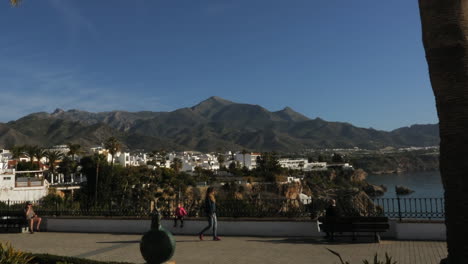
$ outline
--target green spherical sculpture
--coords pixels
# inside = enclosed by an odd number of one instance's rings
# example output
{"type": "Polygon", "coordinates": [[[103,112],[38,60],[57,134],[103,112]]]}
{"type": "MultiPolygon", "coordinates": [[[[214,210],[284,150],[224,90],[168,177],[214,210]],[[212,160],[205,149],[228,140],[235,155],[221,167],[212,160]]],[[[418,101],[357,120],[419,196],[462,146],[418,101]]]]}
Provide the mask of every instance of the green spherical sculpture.
{"type": "Polygon", "coordinates": [[[163,228],[160,224],[160,216],[158,212],[156,212],[152,219],[151,230],[144,234],[140,243],[140,251],[143,257],[148,264],[158,264],[163,263],[171,259],[175,251],[175,240],[172,234],[168,231],[163,228]]]}

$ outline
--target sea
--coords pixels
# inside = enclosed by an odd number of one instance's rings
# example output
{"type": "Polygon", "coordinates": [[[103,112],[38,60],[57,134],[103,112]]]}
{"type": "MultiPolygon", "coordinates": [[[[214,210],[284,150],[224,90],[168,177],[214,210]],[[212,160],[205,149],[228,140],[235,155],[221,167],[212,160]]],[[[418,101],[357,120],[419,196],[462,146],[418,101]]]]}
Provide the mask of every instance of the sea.
{"type": "Polygon", "coordinates": [[[369,183],[377,185],[385,185],[387,188],[387,192],[378,198],[393,198],[397,197],[395,190],[395,185],[403,185],[415,191],[415,192],[408,195],[401,196],[399,197],[412,198],[443,198],[443,187],[439,171],[431,171],[429,172],[416,172],[397,174],[390,174],[368,175],[367,180],[369,183]]]}

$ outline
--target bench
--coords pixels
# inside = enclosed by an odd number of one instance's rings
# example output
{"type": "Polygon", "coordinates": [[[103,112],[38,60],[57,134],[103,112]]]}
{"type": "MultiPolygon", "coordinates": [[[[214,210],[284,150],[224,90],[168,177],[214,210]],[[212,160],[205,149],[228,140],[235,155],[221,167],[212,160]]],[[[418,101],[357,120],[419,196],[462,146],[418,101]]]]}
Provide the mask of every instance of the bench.
{"type": "Polygon", "coordinates": [[[28,229],[28,222],[25,217],[24,212],[20,211],[0,211],[0,228],[3,232],[16,231],[21,233],[27,231],[28,229]]]}
{"type": "Polygon", "coordinates": [[[334,240],[336,233],[344,234],[345,232],[352,233],[353,242],[356,240],[356,233],[372,233],[375,240],[378,244],[380,241],[380,233],[387,231],[390,227],[388,217],[321,217],[318,219],[321,224],[319,224],[320,230],[330,234],[330,239],[334,240]]]}

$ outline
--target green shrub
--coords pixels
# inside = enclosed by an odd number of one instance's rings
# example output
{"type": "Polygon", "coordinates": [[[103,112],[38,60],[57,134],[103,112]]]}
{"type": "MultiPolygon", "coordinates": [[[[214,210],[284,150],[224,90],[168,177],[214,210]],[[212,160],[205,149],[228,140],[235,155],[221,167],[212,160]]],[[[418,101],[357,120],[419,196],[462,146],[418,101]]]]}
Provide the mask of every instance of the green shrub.
{"type": "Polygon", "coordinates": [[[13,249],[13,247],[8,243],[4,244],[0,242],[0,263],[3,264],[25,264],[30,263],[33,258],[30,254],[17,250],[13,249]]]}

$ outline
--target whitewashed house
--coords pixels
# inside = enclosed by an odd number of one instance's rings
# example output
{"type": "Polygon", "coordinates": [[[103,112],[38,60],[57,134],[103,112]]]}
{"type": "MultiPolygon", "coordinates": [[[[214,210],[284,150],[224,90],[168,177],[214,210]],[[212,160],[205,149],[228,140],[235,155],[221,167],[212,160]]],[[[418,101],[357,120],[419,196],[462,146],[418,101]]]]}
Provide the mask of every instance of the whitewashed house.
{"type": "Polygon", "coordinates": [[[239,152],[234,155],[234,159],[237,163],[238,161],[242,167],[247,167],[248,169],[252,169],[256,168],[257,163],[257,159],[260,155],[261,157],[261,153],[249,153],[243,154],[239,152]],[[245,165],[244,163],[245,160],[245,165]]]}
{"type": "Polygon", "coordinates": [[[2,169],[0,172],[0,201],[5,201],[9,200],[14,201],[33,201],[38,200],[42,198],[48,194],[49,183],[45,179],[41,178],[27,177],[19,177],[20,174],[16,174],[14,169],[2,169]]]}
{"type": "Polygon", "coordinates": [[[280,166],[284,168],[293,169],[300,170],[298,169],[303,169],[308,162],[308,160],[306,159],[279,159],[278,161],[280,166]]]}

